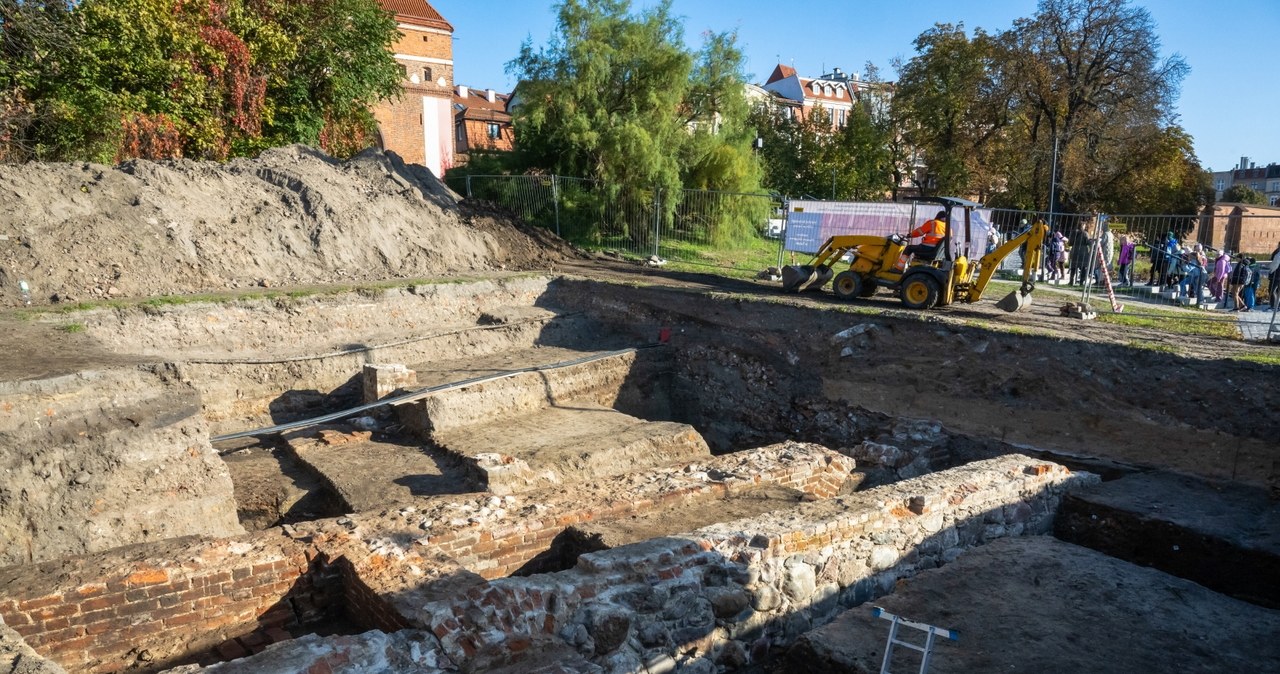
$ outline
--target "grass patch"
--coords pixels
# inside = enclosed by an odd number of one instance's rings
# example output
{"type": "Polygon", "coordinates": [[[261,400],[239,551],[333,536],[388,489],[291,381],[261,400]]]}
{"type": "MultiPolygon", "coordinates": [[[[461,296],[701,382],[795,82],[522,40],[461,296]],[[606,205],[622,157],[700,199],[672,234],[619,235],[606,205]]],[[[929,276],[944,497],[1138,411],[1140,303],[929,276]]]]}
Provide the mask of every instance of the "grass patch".
{"type": "Polygon", "coordinates": [[[1280,349],[1274,349],[1267,353],[1245,354],[1232,356],[1234,360],[1246,361],[1261,364],[1275,366],[1280,366],[1280,349]]]}
{"type": "Polygon", "coordinates": [[[1101,322],[1185,335],[1203,336],[1239,340],[1242,336],[1237,321],[1197,316],[1191,312],[1161,310],[1144,307],[1137,313],[1111,313],[1109,303],[1094,301],[1093,306],[1099,312],[1097,320],[1101,322]]]}
{"type": "Polygon", "coordinates": [[[85,331],[85,326],[80,323],[72,323],[60,326],[56,329],[69,334],[73,334],[80,333],[85,331]]]}
{"type": "Polygon", "coordinates": [[[1172,354],[1176,355],[1179,353],[1177,349],[1171,345],[1162,343],[1139,340],[1133,340],[1126,343],[1127,347],[1135,349],[1142,349],[1155,352],[1172,354]]]}

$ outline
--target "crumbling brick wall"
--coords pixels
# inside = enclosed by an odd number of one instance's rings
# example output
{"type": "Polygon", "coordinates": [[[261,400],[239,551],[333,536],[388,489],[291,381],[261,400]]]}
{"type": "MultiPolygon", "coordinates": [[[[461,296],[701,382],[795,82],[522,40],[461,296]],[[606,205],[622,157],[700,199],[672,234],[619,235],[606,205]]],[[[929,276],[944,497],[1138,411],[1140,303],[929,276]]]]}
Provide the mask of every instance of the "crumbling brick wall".
{"type": "Polygon", "coordinates": [[[846,608],[889,592],[896,580],[954,559],[965,549],[1002,536],[1048,532],[1062,494],[1068,487],[1095,482],[1098,478],[1017,455],[985,461],[832,500],[801,504],[791,511],[704,528],[693,533],[582,556],[573,570],[527,578],[507,578],[472,586],[463,597],[423,603],[412,618],[435,634],[449,660],[481,668],[518,660],[529,642],[556,635],[598,664],[620,671],[686,666],[739,665],[761,657],[846,608]]]}

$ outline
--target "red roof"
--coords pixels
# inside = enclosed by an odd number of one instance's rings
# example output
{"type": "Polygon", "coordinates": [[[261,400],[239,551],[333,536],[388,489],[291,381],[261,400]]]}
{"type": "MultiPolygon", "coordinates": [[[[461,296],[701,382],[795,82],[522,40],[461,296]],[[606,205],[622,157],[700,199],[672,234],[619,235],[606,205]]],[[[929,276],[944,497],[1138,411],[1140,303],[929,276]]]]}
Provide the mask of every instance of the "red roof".
{"type": "MultiPolygon", "coordinates": [[[[815,93],[812,88],[812,84],[815,80],[804,78],[800,78],[800,83],[803,88],[806,99],[817,99],[843,103],[852,103],[852,97],[848,88],[838,86],[836,83],[823,80],[817,80],[820,84],[820,91],[815,93]],[[830,86],[833,91],[830,95],[825,92],[826,86],[830,86]],[[843,96],[837,96],[835,93],[841,89],[845,89],[843,96]]],[[[851,82],[847,87],[853,87],[851,82]]],[[[857,93],[855,88],[853,93],[857,93]]]]}
{"type": "Polygon", "coordinates": [[[454,28],[426,0],[379,0],[380,5],[386,10],[394,13],[396,17],[406,23],[454,32],[454,28]]]}
{"type": "Polygon", "coordinates": [[[794,68],[780,64],[778,64],[767,81],[766,84],[770,83],[796,75],[796,71],[794,68]]]}
{"type": "Polygon", "coordinates": [[[501,93],[495,93],[495,101],[489,103],[486,90],[469,89],[468,94],[465,98],[459,95],[456,88],[453,103],[464,108],[462,112],[464,118],[494,121],[510,121],[510,116],[507,112],[507,105],[510,95],[501,93]]]}

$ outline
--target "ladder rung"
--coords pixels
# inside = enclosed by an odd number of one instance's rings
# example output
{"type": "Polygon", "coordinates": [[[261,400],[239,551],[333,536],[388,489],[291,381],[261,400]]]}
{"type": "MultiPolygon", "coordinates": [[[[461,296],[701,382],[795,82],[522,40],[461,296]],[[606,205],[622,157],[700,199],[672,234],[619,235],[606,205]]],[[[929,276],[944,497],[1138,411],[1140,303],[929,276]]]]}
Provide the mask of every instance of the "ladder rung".
{"type": "Polygon", "coordinates": [[[925,652],[926,648],[922,646],[908,642],[903,641],[895,639],[890,640],[894,644],[902,646],[921,652],[925,652]]]}

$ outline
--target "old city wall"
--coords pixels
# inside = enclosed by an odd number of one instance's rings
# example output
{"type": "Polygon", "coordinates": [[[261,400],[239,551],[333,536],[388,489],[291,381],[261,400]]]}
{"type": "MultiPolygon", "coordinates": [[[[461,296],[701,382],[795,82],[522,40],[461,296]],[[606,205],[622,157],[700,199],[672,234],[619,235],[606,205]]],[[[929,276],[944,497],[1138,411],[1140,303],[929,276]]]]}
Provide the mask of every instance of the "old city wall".
{"type": "Polygon", "coordinates": [[[657,509],[673,503],[715,499],[763,482],[796,488],[817,498],[830,498],[840,490],[853,466],[850,459],[816,446],[790,444],[709,460],[690,469],[680,466],[602,481],[591,488],[564,489],[504,498],[470,495],[425,499],[421,506],[314,522],[220,540],[168,542],[0,570],[0,617],[39,653],[74,671],[114,672],[139,664],[159,665],[211,648],[229,639],[273,627],[305,625],[342,613],[368,628],[395,629],[412,625],[411,602],[441,591],[432,581],[462,577],[478,582],[503,576],[532,563],[565,528],[575,523],[657,509]],[[724,477],[712,481],[709,471],[724,477]]]}

